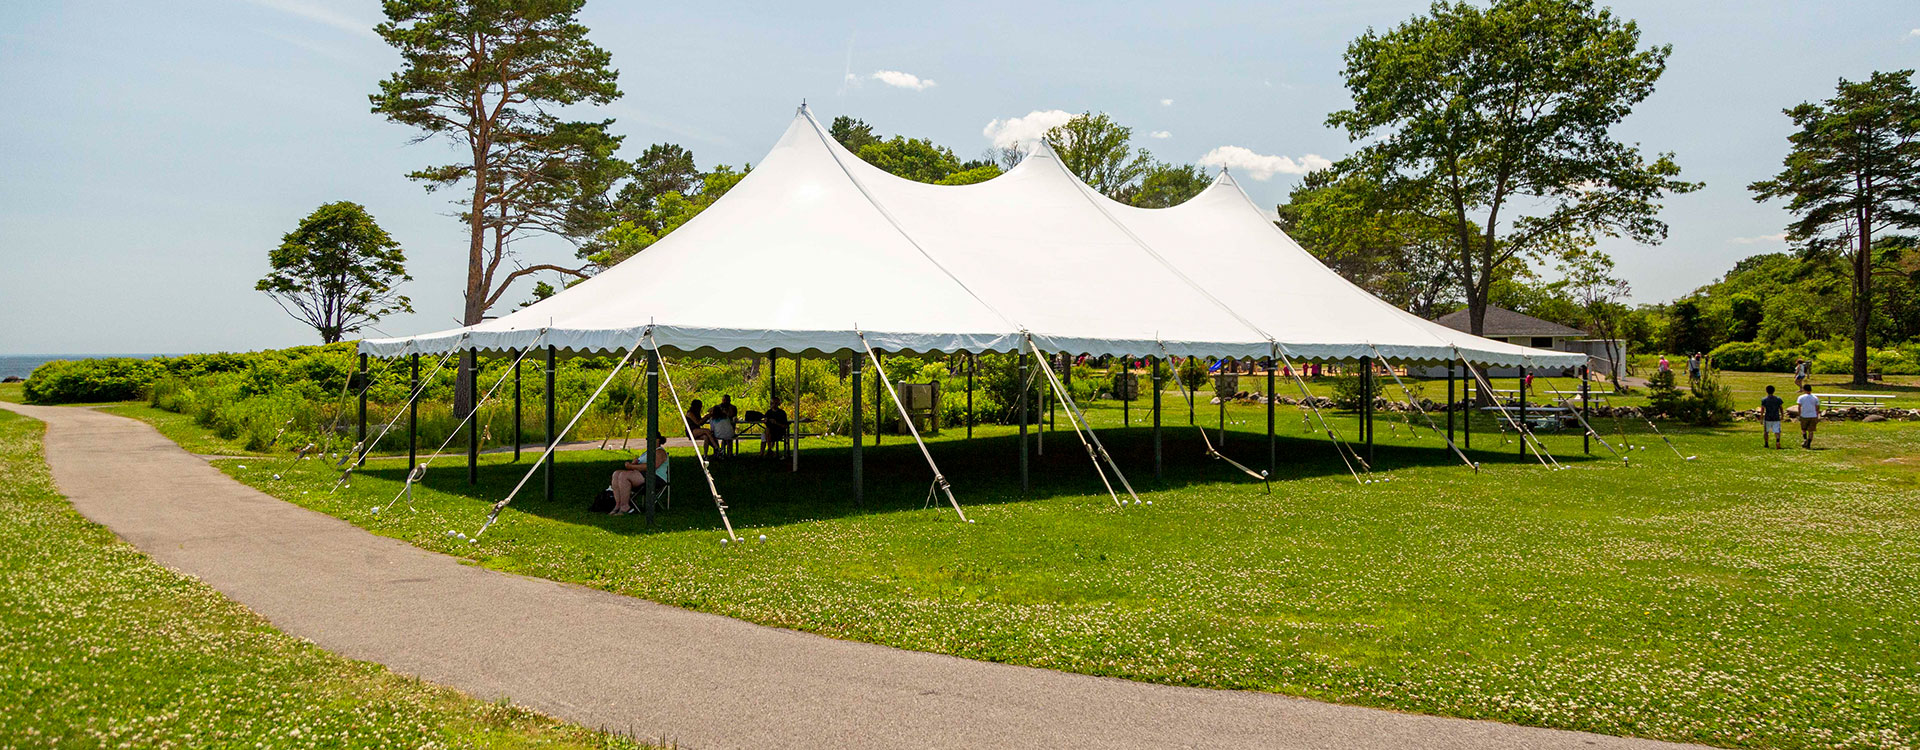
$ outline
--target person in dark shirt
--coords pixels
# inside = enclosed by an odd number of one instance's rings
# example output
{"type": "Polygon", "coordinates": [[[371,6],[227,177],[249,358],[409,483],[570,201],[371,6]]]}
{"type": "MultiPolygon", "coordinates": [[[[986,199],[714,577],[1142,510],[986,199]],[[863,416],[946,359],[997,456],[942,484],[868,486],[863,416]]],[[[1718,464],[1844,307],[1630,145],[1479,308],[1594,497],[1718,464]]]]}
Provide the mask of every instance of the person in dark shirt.
{"type": "Polygon", "coordinates": [[[790,423],[789,416],[781,407],[779,397],[771,398],[770,406],[763,416],[761,454],[778,453],[781,441],[786,438],[790,423]]]}
{"type": "Polygon", "coordinates": [[[1776,395],[1774,386],[1768,385],[1766,389],[1766,397],[1762,399],[1761,405],[1763,424],[1763,447],[1782,448],[1781,424],[1783,417],[1784,402],[1776,395]],[[1768,442],[1771,435],[1771,443],[1768,442]]]}

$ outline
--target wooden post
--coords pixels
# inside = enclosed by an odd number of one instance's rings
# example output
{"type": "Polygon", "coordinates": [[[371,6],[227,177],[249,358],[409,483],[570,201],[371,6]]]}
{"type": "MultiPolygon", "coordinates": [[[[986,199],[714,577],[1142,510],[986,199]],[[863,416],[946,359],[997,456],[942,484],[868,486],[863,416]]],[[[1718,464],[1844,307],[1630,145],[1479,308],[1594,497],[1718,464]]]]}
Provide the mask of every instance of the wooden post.
{"type": "Polygon", "coordinates": [[[555,447],[557,438],[556,389],[556,368],[557,346],[549,345],[546,352],[545,371],[545,441],[548,451],[545,455],[543,469],[544,499],[549,502],[554,501],[555,491],[554,461],[551,449],[555,447]]]}
{"type": "Polygon", "coordinates": [[[1019,393],[1017,410],[1019,461],[1019,465],[1022,493],[1028,492],[1030,486],[1029,477],[1028,432],[1028,389],[1025,385],[1026,374],[1025,351],[1016,356],[1016,383],[1021,385],[1019,393]]]}
{"type": "Polygon", "coordinates": [[[408,436],[408,463],[410,475],[417,465],[417,428],[418,396],[420,392],[419,367],[419,355],[416,353],[410,356],[410,386],[408,436]]]}
{"type": "Polygon", "coordinates": [[[1162,385],[1161,360],[1156,357],[1148,357],[1151,370],[1152,398],[1152,435],[1154,476],[1157,481],[1163,480],[1162,404],[1162,385]]]}
{"type": "Polygon", "coordinates": [[[864,361],[856,354],[850,354],[850,368],[852,408],[850,433],[852,438],[852,467],[854,490],[854,498],[857,504],[863,503],[864,499],[862,440],[861,433],[863,424],[861,380],[864,361]]]}
{"type": "Polygon", "coordinates": [[[359,382],[358,409],[357,451],[360,457],[356,463],[356,467],[364,465],[364,456],[371,450],[371,446],[366,446],[367,434],[367,420],[368,392],[371,386],[368,371],[368,355],[362,352],[359,356],[359,382]]]}
{"type": "Polygon", "coordinates": [[[523,406],[521,380],[521,362],[520,352],[516,350],[508,353],[513,357],[513,371],[514,387],[513,391],[514,407],[512,440],[513,444],[513,462],[517,463],[521,458],[521,444],[523,440],[523,406]]]}
{"type": "Polygon", "coordinates": [[[478,463],[480,431],[479,426],[480,416],[478,412],[480,405],[478,397],[477,347],[470,347],[465,354],[467,360],[465,370],[468,392],[476,396],[469,402],[469,413],[465,416],[468,428],[467,447],[468,480],[470,485],[476,485],[478,481],[478,463]]]}

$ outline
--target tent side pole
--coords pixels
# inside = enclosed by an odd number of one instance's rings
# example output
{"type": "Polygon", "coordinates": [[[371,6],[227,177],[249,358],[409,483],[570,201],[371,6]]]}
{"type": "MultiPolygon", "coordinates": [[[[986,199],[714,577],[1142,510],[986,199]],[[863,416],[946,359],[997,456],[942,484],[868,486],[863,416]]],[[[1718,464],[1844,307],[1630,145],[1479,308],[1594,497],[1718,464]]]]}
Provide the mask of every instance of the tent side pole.
{"type": "Polygon", "coordinates": [[[1367,449],[1367,464],[1372,465],[1374,461],[1373,411],[1374,407],[1371,387],[1373,376],[1372,357],[1361,357],[1360,362],[1361,427],[1367,449]]]}
{"type": "Polygon", "coordinates": [[[863,360],[850,352],[851,413],[852,461],[852,476],[854,488],[854,498],[857,505],[864,502],[863,465],[863,442],[861,431],[863,426],[861,378],[863,369],[863,360]]]}
{"type": "MultiPolygon", "coordinates": [[[[1477,406],[1477,401],[1474,397],[1474,391],[1476,387],[1476,378],[1472,377],[1471,364],[1463,362],[1461,367],[1465,370],[1462,374],[1466,377],[1462,385],[1462,400],[1466,405],[1462,413],[1463,446],[1467,449],[1471,449],[1471,419],[1477,406]]],[[[1452,371],[1451,364],[1448,370],[1452,371]]]]}
{"type": "Polygon", "coordinates": [[[360,391],[357,401],[358,424],[356,448],[361,457],[355,465],[356,467],[364,465],[364,457],[366,452],[368,395],[371,385],[368,374],[368,355],[362,352],[359,356],[359,369],[360,391]]]}
{"type": "Polygon", "coordinates": [[[877,375],[873,380],[873,391],[875,422],[875,430],[873,431],[874,443],[877,448],[881,444],[882,436],[882,424],[883,418],[880,406],[882,402],[881,379],[877,375]]]}
{"type": "Polygon", "coordinates": [[[1527,372],[1525,366],[1518,369],[1519,375],[1516,383],[1519,394],[1519,408],[1518,406],[1520,441],[1522,445],[1520,454],[1524,456],[1527,450],[1526,441],[1527,427],[1527,406],[1525,382],[1527,372]]]}
{"type": "Polygon", "coordinates": [[[1275,409],[1275,383],[1277,363],[1271,356],[1267,361],[1266,386],[1266,411],[1267,423],[1266,427],[1269,452],[1269,464],[1268,475],[1273,476],[1277,471],[1277,443],[1275,433],[1276,414],[1275,409]]]}
{"type": "Polygon", "coordinates": [[[544,373],[545,377],[545,433],[546,453],[542,462],[543,466],[544,499],[549,502],[553,501],[555,493],[554,463],[552,453],[556,445],[557,431],[556,396],[556,368],[557,346],[549,345],[546,352],[544,373]]]}
{"type": "MultiPolygon", "coordinates": [[[[1126,398],[1122,398],[1123,422],[1123,429],[1130,426],[1130,401],[1137,396],[1137,383],[1130,392],[1125,393],[1126,398]]],[[[1132,374],[1130,366],[1131,362],[1130,358],[1123,358],[1120,379],[1119,383],[1123,384],[1138,381],[1128,381],[1132,374]]]]}
{"type": "Polygon", "coordinates": [[[1160,358],[1150,356],[1148,359],[1151,370],[1150,379],[1152,387],[1152,435],[1154,472],[1156,481],[1164,480],[1163,461],[1162,418],[1162,390],[1163,384],[1160,358]]]}
{"type": "Polygon", "coordinates": [[[1029,474],[1028,435],[1028,388],[1026,382],[1025,354],[1017,354],[1016,359],[1016,381],[1019,385],[1017,412],[1019,460],[1018,460],[1022,493],[1026,492],[1030,489],[1029,474]]]}
{"type": "Polygon", "coordinates": [[[798,421],[800,417],[799,403],[802,396],[801,387],[802,356],[796,352],[793,358],[795,372],[793,382],[794,393],[788,431],[788,438],[791,466],[791,471],[797,473],[800,439],[798,421]]]}
{"type": "MultiPolygon", "coordinates": [[[[476,398],[469,405],[469,413],[462,416],[467,418],[468,427],[467,446],[468,481],[470,485],[478,485],[478,464],[480,432],[479,427],[479,403],[476,398]]],[[[478,347],[470,347],[466,354],[467,360],[466,374],[468,393],[477,393],[478,372],[478,347]]]]}
{"type": "Polygon", "coordinates": [[[1455,440],[1455,412],[1458,407],[1456,395],[1455,368],[1450,362],[1447,368],[1447,409],[1446,413],[1447,423],[1447,436],[1450,443],[1455,440]]]}
{"type": "Polygon", "coordinates": [[[973,437],[974,421],[974,395],[975,379],[978,367],[978,355],[974,353],[969,353],[969,366],[967,378],[967,405],[966,409],[967,421],[966,427],[968,440],[973,437]]]}
{"type": "Polygon", "coordinates": [[[521,458],[523,435],[523,413],[521,352],[513,351],[514,360],[513,369],[514,388],[513,393],[514,404],[513,427],[513,462],[517,463],[521,458]]]}
{"type": "MultiPolygon", "coordinates": [[[[660,434],[658,409],[659,405],[658,391],[661,362],[658,350],[649,347],[644,378],[647,391],[647,431],[645,443],[647,460],[650,466],[656,451],[663,449],[657,438],[660,434]]],[[[652,471],[647,471],[644,476],[643,490],[646,498],[644,505],[648,523],[651,524],[657,511],[652,471]]],[[[695,450],[700,450],[696,443],[695,450]]]]}
{"type": "Polygon", "coordinates": [[[419,377],[419,355],[416,353],[410,356],[410,390],[408,432],[408,464],[410,474],[417,465],[417,433],[418,399],[421,389],[419,377]]]}
{"type": "MultiPolygon", "coordinates": [[[[1583,423],[1587,421],[1588,413],[1588,406],[1590,398],[1588,379],[1589,374],[1588,366],[1582,365],[1579,370],[1579,374],[1581,381],[1581,394],[1580,415],[1583,423]]],[[[1591,427],[1583,435],[1583,453],[1591,454],[1590,444],[1592,433],[1591,427]]]]}

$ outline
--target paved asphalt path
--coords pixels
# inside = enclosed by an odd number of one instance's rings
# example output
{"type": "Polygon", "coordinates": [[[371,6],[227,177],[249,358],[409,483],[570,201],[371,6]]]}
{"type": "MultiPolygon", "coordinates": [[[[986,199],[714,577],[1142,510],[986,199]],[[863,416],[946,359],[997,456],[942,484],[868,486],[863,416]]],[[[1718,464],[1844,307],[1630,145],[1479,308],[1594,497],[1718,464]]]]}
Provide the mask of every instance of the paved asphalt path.
{"type": "Polygon", "coordinates": [[[1180,688],[975,661],[821,637],[678,609],[586,588],[485,570],[278,500],[232,480],[138,421],[82,409],[0,405],[46,422],[46,456],[58,486],[78,510],[166,565],[196,576],[290,632],[347,657],[371,661],[488,699],[505,698],[579,724],[674,742],[686,748],[1589,748],[1672,747],[1653,742],[1351,707],[1262,693],[1180,688]]]}

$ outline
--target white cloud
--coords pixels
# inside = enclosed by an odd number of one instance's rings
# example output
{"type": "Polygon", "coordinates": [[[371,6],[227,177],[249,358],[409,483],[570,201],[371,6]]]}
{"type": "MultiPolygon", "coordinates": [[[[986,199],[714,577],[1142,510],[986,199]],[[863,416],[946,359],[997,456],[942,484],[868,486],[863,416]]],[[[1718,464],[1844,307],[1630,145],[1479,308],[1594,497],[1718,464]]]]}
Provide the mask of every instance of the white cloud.
{"type": "Polygon", "coordinates": [[[995,148],[1016,147],[1041,140],[1047,131],[1065,123],[1074,117],[1073,113],[1057,109],[1044,111],[1036,110],[1022,117],[992,120],[983,129],[982,134],[990,139],[995,148]]]}
{"type": "Polygon", "coordinates": [[[1257,181],[1265,181],[1277,174],[1303,174],[1330,166],[1332,161],[1311,153],[1296,159],[1285,156],[1259,154],[1241,146],[1221,146],[1210,151],[1197,162],[1199,166],[1228,168],[1257,181]]]}
{"type": "Polygon", "coordinates": [[[1920,38],[1920,28],[1916,28],[1909,31],[1907,35],[1903,39],[1907,39],[1920,38]]]}
{"type": "Polygon", "coordinates": [[[1166,139],[1171,137],[1171,132],[1164,130],[1158,130],[1150,132],[1150,137],[1156,139],[1166,139]]]}
{"type": "Polygon", "coordinates": [[[1170,98],[1164,98],[1160,100],[1160,105],[1169,107],[1173,105],[1174,100],[1170,98]]]}
{"type": "Polygon", "coordinates": [[[1754,244],[1763,244],[1784,243],[1786,238],[1784,233],[1747,237],[1740,237],[1730,238],[1729,242],[1735,244],[1749,245],[1754,244]]]}
{"type": "Polygon", "coordinates": [[[920,91],[936,86],[936,82],[931,79],[924,79],[912,74],[900,71],[890,70],[881,70],[871,74],[870,78],[889,86],[920,91]]]}
{"type": "Polygon", "coordinates": [[[379,38],[373,30],[374,23],[364,21],[323,6],[300,0],[245,0],[254,5],[278,11],[354,34],[372,38],[379,38]]]}

